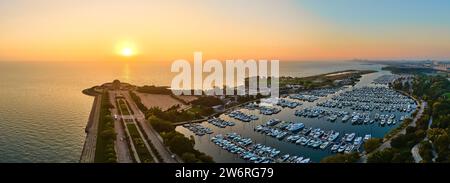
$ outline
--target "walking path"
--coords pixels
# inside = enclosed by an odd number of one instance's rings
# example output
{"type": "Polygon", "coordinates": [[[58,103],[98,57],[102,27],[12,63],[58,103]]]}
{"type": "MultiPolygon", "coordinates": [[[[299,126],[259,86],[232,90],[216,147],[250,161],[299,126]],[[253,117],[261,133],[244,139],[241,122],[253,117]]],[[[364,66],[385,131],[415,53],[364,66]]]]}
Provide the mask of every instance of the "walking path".
{"type": "Polygon", "coordinates": [[[127,135],[123,127],[122,122],[119,116],[121,116],[118,111],[118,106],[116,106],[115,97],[115,93],[113,92],[109,92],[110,97],[109,98],[111,103],[114,107],[111,111],[112,115],[114,118],[114,127],[116,134],[115,146],[117,158],[117,162],[120,163],[133,163],[133,160],[130,154],[130,152],[128,144],[126,140],[127,139],[127,135]],[[117,118],[114,117],[117,115],[117,118]]]}
{"type": "MultiPolygon", "coordinates": [[[[423,159],[420,154],[419,152],[420,142],[414,146],[411,150],[411,152],[416,163],[418,163],[422,161],[423,159]]],[[[432,162],[435,162],[438,156],[433,144],[432,143],[428,138],[428,132],[427,135],[424,139],[423,141],[429,141],[432,145],[432,156],[433,154],[432,162]]],[[[428,129],[430,129],[432,124],[432,117],[431,117],[428,124],[428,129]]]]}
{"type": "Polygon", "coordinates": [[[87,134],[80,159],[80,163],[94,163],[95,159],[95,154],[96,148],[99,118],[99,116],[101,105],[102,96],[101,95],[97,95],[94,100],[89,119],[87,126],[85,130],[87,134]]]}

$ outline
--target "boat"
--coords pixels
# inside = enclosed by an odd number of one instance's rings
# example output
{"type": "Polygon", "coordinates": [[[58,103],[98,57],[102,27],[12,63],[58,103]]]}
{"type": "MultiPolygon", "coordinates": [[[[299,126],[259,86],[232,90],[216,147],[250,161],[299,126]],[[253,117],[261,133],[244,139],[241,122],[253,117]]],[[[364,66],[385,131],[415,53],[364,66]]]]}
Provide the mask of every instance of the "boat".
{"type": "Polygon", "coordinates": [[[320,140],[316,140],[312,145],[313,148],[318,148],[322,143],[322,141],[320,140]]]}
{"type": "Polygon", "coordinates": [[[356,137],[353,144],[356,146],[360,145],[362,142],[362,137],[356,137]]]}
{"type": "Polygon", "coordinates": [[[393,119],[389,118],[386,123],[387,125],[391,125],[392,124],[392,120],[393,119]]]}
{"type": "Polygon", "coordinates": [[[349,115],[345,115],[342,119],[342,122],[345,122],[350,119],[350,116],[349,115]]]}
{"type": "Polygon", "coordinates": [[[365,135],[363,140],[366,141],[370,139],[371,139],[371,135],[369,134],[367,134],[365,135]]]}
{"type": "Polygon", "coordinates": [[[303,160],[299,163],[310,163],[311,162],[310,158],[308,158],[303,160]]]}
{"type": "Polygon", "coordinates": [[[292,162],[299,163],[305,158],[303,157],[299,157],[293,160],[292,161],[292,162]]]}
{"type": "Polygon", "coordinates": [[[316,142],[316,141],[317,140],[313,139],[311,140],[307,143],[307,147],[308,146],[312,147],[316,142]]]}
{"type": "Polygon", "coordinates": [[[354,140],[352,139],[354,139],[356,134],[354,133],[349,134],[346,138],[345,141],[350,142],[354,140]]]}
{"type": "Polygon", "coordinates": [[[270,119],[266,124],[269,126],[274,126],[281,122],[281,120],[277,119],[270,119]]]}
{"type": "Polygon", "coordinates": [[[340,134],[339,132],[333,132],[328,138],[327,140],[331,142],[336,140],[340,134]]]}
{"type": "Polygon", "coordinates": [[[287,130],[291,131],[292,133],[296,133],[304,128],[306,126],[302,123],[296,123],[288,125],[287,130]]]}
{"type": "Polygon", "coordinates": [[[307,139],[305,137],[301,137],[301,138],[294,142],[297,144],[299,144],[304,145],[301,143],[304,143],[307,139]]]}
{"type": "Polygon", "coordinates": [[[280,140],[281,140],[286,136],[289,134],[286,132],[282,132],[280,133],[275,137],[280,140]]]}
{"type": "Polygon", "coordinates": [[[347,144],[342,144],[344,145],[340,145],[337,151],[339,153],[340,153],[344,152],[347,146],[347,144]]]}
{"type": "Polygon", "coordinates": [[[332,146],[331,149],[332,152],[337,152],[338,148],[339,150],[339,145],[336,144],[332,146]]]}
{"type": "Polygon", "coordinates": [[[305,128],[299,133],[301,134],[305,136],[306,136],[311,132],[313,128],[311,127],[309,128],[305,128]]]}
{"type": "Polygon", "coordinates": [[[325,142],[320,145],[320,149],[322,149],[322,150],[327,148],[330,144],[330,143],[331,142],[327,141],[325,142]]]}
{"type": "Polygon", "coordinates": [[[280,159],[284,162],[291,156],[288,154],[284,154],[286,155],[283,155],[280,159]]]}
{"type": "Polygon", "coordinates": [[[345,148],[344,153],[346,153],[347,154],[352,152],[354,148],[354,145],[349,145],[345,148]]]}
{"type": "Polygon", "coordinates": [[[366,117],[363,122],[365,124],[369,124],[370,120],[370,118],[368,117],[366,117]]]}

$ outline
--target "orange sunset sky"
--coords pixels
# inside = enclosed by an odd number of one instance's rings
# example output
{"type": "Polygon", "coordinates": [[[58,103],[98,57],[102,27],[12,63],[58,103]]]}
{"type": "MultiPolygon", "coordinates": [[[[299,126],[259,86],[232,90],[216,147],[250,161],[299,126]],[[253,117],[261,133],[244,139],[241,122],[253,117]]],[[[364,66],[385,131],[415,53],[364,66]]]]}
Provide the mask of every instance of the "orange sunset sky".
{"type": "Polygon", "coordinates": [[[311,1],[305,0],[292,1],[260,0],[229,0],[225,1],[177,0],[162,1],[140,0],[119,1],[111,0],[0,0],[0,61],[99,61],[122,60],[124,56],[132,57],[136,60],[172,60],[182,58],[191,59],[194,51],[202,51],[205,56],[219,59],[236,58],[250,59],[311,60],[379,59],[450,59],[450,3],[437,0],[424,1],[416,0],[407,1],[369,0],[365,1],[349,0],[328,1],[324,0],[311,1]]]}

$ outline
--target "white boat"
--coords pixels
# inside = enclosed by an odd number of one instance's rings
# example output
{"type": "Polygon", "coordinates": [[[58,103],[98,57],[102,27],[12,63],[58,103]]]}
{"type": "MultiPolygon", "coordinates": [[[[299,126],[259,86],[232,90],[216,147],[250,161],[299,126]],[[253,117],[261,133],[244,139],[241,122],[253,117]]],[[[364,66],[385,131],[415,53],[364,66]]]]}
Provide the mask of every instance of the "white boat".
{"type": "Polygon", "coordinates": [[[345,140],[348,142],[354,141],[352,140],[354,139],[356,134],[354,133],[350,133],[352,134],[349,134],[345,140]]]}
{"type": "Polygon", "coordinates": [[[331,142],[336,140],[340,134],[339,132],[335,132],[333,133],[329,136],[327,140],[331,142]]]}
{"type": "Polygon", "coordinates": [[[349,115],[345,115],[342,119],[342,122],[346,122],[349,118],[350,120],[350,116],[349,115]]]}
{"type": "Polygon", "coordinates": [[[333,152],[337,152],[338,148],[339,150],[339,145],[336,144],[332,146],[331,151],[333,152]]]}
{"type": "Polygon", "coordinates": [[[348,145],[345,149],[344,153],[346,153],[347,154],[352,152],[354,148],[354,146],[352,145],[348,145]]]}
{"type": "Polygon", "coordinates": [[[361,144],[362,142],[362,137],[356,137],[353,144],[356,145],[356,146],[361,144]]]}
{"type": "Polygon", "coordinates": [[[327,141],[325,142],[320,145],[320,149],[322,149],[322,150],[327,148],[330,144],[331,143],[327,141]]]}
{"type": "Polygon", "coordinates": [[[367,134],[365,135],[363,140],[366,141],[370,139],[371,139],[371,135],[369,134],[367,134]]]}

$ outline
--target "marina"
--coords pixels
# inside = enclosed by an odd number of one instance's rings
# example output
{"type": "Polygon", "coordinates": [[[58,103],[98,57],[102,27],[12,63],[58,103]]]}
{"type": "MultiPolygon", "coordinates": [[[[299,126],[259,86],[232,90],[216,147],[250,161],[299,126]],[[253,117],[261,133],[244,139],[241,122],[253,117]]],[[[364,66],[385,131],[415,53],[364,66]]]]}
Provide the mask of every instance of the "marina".
{"type": "Polygon", "coordinates": [[[219,134],[214,136],[209,140],[221,148],[231,153],[236,155],[247,162],[256,163],[275,163],[279,162],[288,163],[309,163],[311,162],[310,158],[306,158],[302,156],[292,156],[288,154],[281,155],[281,151],[275,148],[261,144],[253,144],[253,140],[249,138],[245,138],[235,133],[229,133],[225,135],[219,134]]]}
{"type": "Polygon", "coordinates": [[[193,133],[198,136],[202,136],[206,134],[212,134],[213,132],[210,128],[202,126],[203,125],[197,124],[184,124],[183,127],[189,130],[193,133]]]}
{"type": "Polygon", "coordinates": [[[240,111],[233,111],[227,114],[227,115],[232,118],[239,120],[242,122],[250,122],[254,120],[258,120],[259,118],[255,115],[248,115],[240,111]]]}
{"type": "Polygon", "coordinates": [[[364,142],[371,138],[379,138],[392,129],[398,126],[404,119],[409,118],[412,112],[416,110],[417,105],[413,99],[387,87],[387,84],[373,84],[375,79],[391,73],[385,71],[364,75],[356,85],[333,88],[312,90],[293,94],[277,99],[263,99],[259,102],[247,104],[241,108],[221,115],[216,119],[209,121],[223,121],[234,122],[235,126],[215,125],[211,122],[205,122],[200,124],[213,130],[213,134],[198,136],[182,127],[176,127],[178,131],[188,136],[193,135],[198,149],[211,155],[218,162],[254,162],[255,158],[249,161],[249,155],[244,158],[234,153],[243,151],[236,147],[245,149],[258,143],[265,148],[270,147],[284,153],[272,158],[268,154],[256,156],[257,162],[289,162],[298,162],[290,158],[308,157],[310,162],[319,162],[323,158],[338,153],[362,152],[364,142]],[[238,145],[234,146],[235,142],[228,139],[223,135],[223,139],[227,140],[227,144],[232,146],[231,151],[222,148],[210,140],[213,136],[217,139],[215,135],[237,133],[253,142],[244,148],[238,145]]]}
{"type": "MultiPolygon", "coordinates": [[[[305,128],[305,125],[302,123],[284,122],[279,123],[275,126],[270,124],[271,120],[265,124],[255,127],[255,131],[279,140],[288,142],[310,148],[318,149],[323,150],[328,150],[329,146],[334,146],[330,150],[334,153],[339,152],[337,148],[342,146],[344,150],[348,148],[344,153],[350,153],[354,151],[359,151],[363,141],[362,142],[363,137],[360,136],[356,137],[356,133],[348,133],[343,135],[340,141],[336,141],[339,139],[341,133],[333,130],[326,131],[319,128],[305,128]]],[[[369,140],[371,137],[370,133],[364,136],[365,141],[369,140]]]]}

